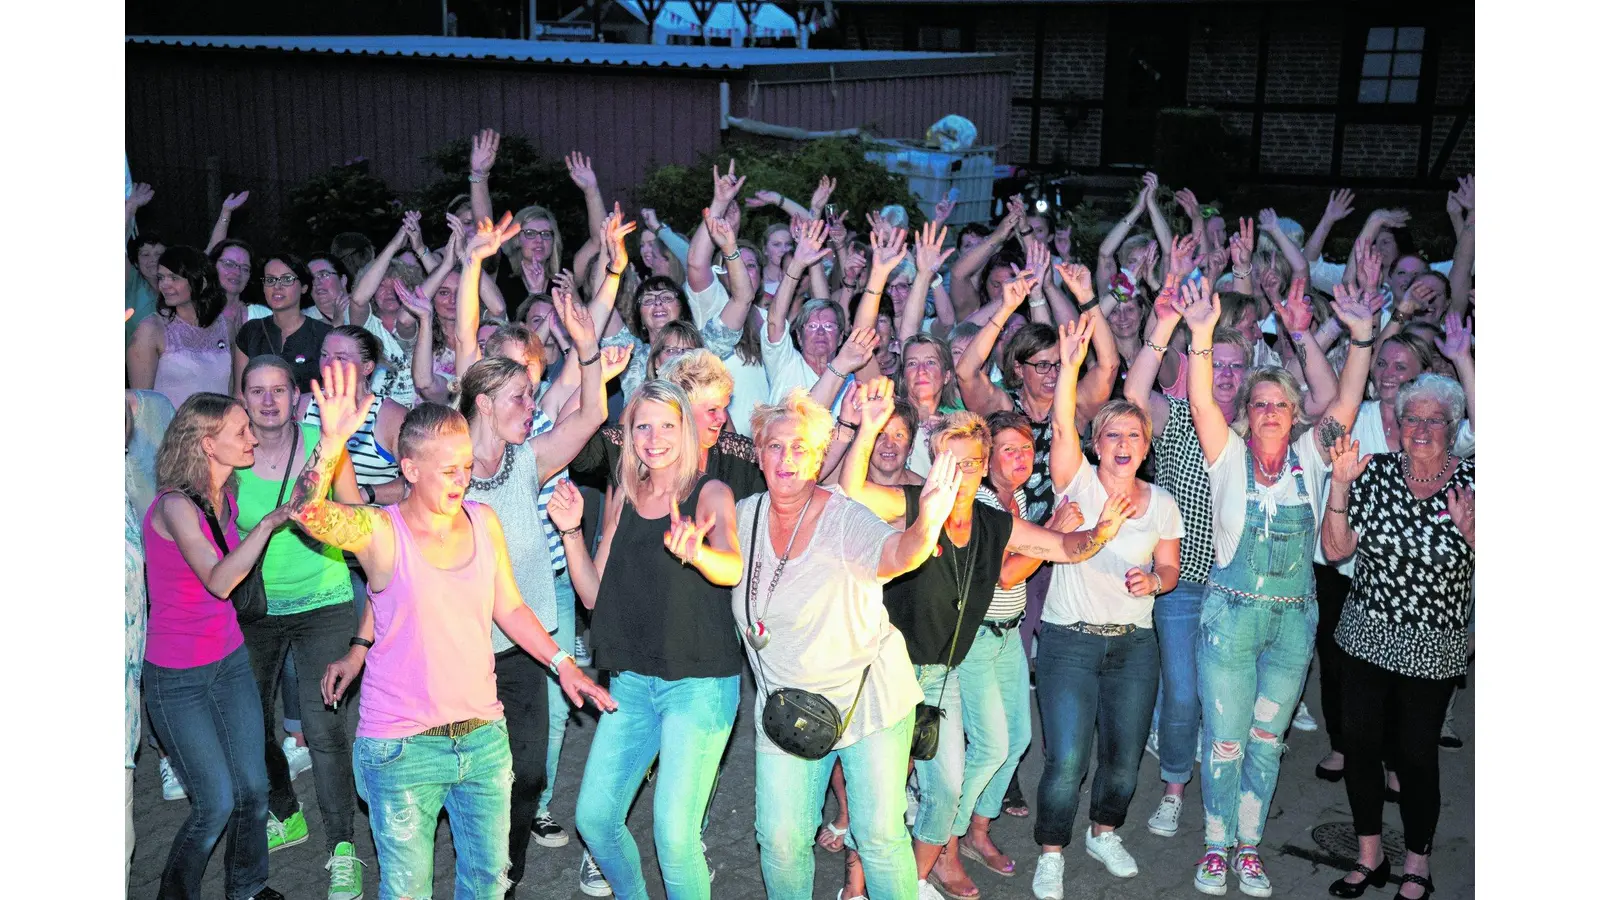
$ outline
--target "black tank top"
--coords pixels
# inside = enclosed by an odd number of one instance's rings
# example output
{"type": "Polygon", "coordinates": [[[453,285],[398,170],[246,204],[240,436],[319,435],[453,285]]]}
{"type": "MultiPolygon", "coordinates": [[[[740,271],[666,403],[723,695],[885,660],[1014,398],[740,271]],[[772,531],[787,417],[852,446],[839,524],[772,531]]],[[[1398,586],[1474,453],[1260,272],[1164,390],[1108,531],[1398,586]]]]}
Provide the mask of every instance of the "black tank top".
{"type": "MultiPolygon", "coordinates": [[[[711,584],[695,568],[684,565],[666,549],[663,538],[670,529],[670,516],[647,521],[631,503],[625,503],[590,622],[597,668],[629,672],[671,680],[694,677],[739,676],[744,662],[732,612],[730,588],[711,584]]],[[[706,480],[703,476],[679,507],[685,515],[692,515],[706,480]]]]}

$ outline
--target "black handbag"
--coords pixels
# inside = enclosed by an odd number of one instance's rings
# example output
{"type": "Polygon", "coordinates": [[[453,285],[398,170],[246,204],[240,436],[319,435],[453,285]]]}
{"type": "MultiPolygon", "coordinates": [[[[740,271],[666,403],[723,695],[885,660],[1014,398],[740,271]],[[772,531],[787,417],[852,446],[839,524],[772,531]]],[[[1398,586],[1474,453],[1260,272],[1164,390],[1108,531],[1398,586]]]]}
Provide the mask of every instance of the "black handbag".
{"type": "MultiPolygon", "coordinates": [[[[783,751],[800,758],[815,761],[823,758],[832,751],[847,729],[861,697],[871,666],[863,671],[855,698],[842,719],[837,708],[823,695],[797,688],[781,688],[769,691],[762,713],[762,727],[769,740],[783,751]]],[[[753,623],[751,599],[754,585],[753,568],[762,507],[765,501],[764,494],[758,501],[748,551],[746,579],[746,622],[753,623]]],[[[759,678],[763,671],[760,650],[753,647],[756,660],[755,670],[759,678]]]]}
{"type": "MultiPolygon", "coordinates": [[[[268,612],[268,603],[263,574],[263,563],[266,552],[264,548],[248,573],[230,593],[229,598],[235,607],[237,619],[241,625],[253,623],[265,617],[268,612]]],[[[225,555],[233,549],[227,546],[223,530],[217,518],[206,503],[191,493],[190,498],[200,509],[204,515],[215,542],[225,555]]],[[[282,504],[293,460],[298,449],[299,427],[295,424],[290,452],[275,508],[282,504]]]]}
{"type": "MultiPolygon", "coordinates": [[[[947,655],[946,672],[942,681],[938,705],[917,703],[910,754],[912,759],[926,761],[934,758],[939,744],[941,720],[944,714],[942,707],[943,696],[947,685],[955,647],[958,642],[976,559],[976,548],[969,537],[965,577],[961,580],[958,610],[958,618],[947,655]]],[[[955,562],[955,548],[952,541],[949,554],[952,567],[957,569],[958,578],[961,573],[955,562]]]]}

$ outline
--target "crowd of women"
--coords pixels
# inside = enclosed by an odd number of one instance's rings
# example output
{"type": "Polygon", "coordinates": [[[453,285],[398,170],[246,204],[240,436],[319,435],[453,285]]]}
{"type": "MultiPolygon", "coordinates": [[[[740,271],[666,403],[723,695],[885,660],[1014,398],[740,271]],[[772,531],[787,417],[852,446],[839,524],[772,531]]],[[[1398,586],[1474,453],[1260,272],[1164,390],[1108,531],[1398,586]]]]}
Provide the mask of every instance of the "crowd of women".
{"type": "Polygon", "coordinates": [[[528,848],[570,842],[549,808],[571,703],[602,710],[578,789],[579,887],[590,896],[646,897],[642,858],[625,818],[647,777],[659,877],[673,900],[708,897],[713,874],[701,836],[749,667],[754,683],[756,834],[768,898],[812,898],[815,845],[847,856],[840,898],[978,898],[968,862],[1005,877],[1026,869],[989,834],[1000,814],[1034,817],[1033,894],[1061,900],[1081,785],[1092,766],[1085,855],[1121,879],[1140,871],[1122,839],[1145,751],[1156,754],[1164,787],[1146,828],[1175,837],[1198,762],[1204,841],[1193,882],[1202,894],[1272,895],[1262,847],[1288,730],[1310,716],[1300,699],[1315,658],[1331,751],[1315,772],[1346,784],[1361,854],[1329,893],[1347,898],[1396,880],[1401,898],[1429,896],[1441,747],[1458,746],[1448,714],[1470,659],[1474,560],[1472,178],[1449,195],[1456,254],[1437,266],[1410,252],[1405,211],[1373,210],[1342,267],[1320,251],[1355,199],[1337,191],[1312,233],[1270,209],[1232,221],[1179,190],[1187,229],[1166,222],[1153,173],[1099,247],[1084,254],[1071,227],[1012,198],[996,224],[947,230],[948,208],[910,234],[904,208],[872,210],[857,235],[824,178],[807,204],[744,185],[733,159],[715,171],[702,221],[674,223],[608,206],[586,157],[567,157],[588,221],[561,223],[543,206],[493,210],[489,191],[499,136],[474,137],[467,190],[445,211],[451,239],[430,249],[415,211],[381,245],[350,233],[309,258],[228,239],[230,218],[249,195],[230,195],[204,251],[137,230],[134,215],[155,193],[142,184],[129,195],[127,456],[129,861],[133,856],[132,770],[147,721],[168,797],[190,802],[162,871],[160,897],[193,898],[225,833],[226,897],[271,899],[269,854],[310,838],[291,780],[312,771],[332,900],[356,900],[368,880],[352,836],[358,795],[370,805],[381,898],[432,896],[432,826],[441,807],[451,811],[458,897],[509,898],[526,875],[528,848]],[[1398,801],[1407,851],[1397,873],[1379,843],[1384,801],[1398,801]],[[1032,743],[1036,696],[1044,772],[1037,786],[1017,784],[1017,765],[1032,743]],[[742,211],[779,206],[790,220],[746,239],[742,211]]]}

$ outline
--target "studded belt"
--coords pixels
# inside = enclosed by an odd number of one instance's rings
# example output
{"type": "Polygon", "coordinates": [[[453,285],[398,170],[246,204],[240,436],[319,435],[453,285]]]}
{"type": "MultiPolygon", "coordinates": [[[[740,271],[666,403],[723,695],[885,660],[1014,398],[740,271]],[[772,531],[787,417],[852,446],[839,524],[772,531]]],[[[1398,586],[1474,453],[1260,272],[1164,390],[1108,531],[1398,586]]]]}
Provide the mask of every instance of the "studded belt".
{"type": "Polygon", "coordinates": [[[1314,599],[1316,595],[1289,597],[1261,595],[1223,586],[1210,581],[1207,587],[1229,594],[1247,599],[1271,602],[1295,604],[1304,603],[1314,599]]]}
{"type": "Polygon", "coordinates": [[[1128,635],[1137,630],[1137,626],[1130,624],[1101,625],[1079,622],[1058,626],[1066,630],[1093,635],[1111,637],[1128,635]]]}
{"type": "Polygon", "coordinates": [[[438,736],[454,738],[464,737],[482,726],[490,724],[491,720],[479,718],[465,720],[434,727],[421,732],[418,736],[438,736]]]}

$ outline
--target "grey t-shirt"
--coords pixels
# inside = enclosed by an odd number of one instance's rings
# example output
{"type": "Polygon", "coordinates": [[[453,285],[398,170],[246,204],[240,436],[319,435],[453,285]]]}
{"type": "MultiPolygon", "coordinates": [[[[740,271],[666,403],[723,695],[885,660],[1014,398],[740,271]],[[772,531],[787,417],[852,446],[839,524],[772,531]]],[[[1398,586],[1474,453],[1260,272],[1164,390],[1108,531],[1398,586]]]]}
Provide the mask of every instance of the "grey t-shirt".
{"type": "MultiPolygon", "coordinates": [[[[740,546],[755,555],[756,585],[750,599],[753,612],[771,634],[770,643],[757,654],[743,637],[746,624],[746,574],[732,592],[733,611],[757,684],[753,716],[758,723],[769,689],[798,688],[821,694],[837,707],[842,717],[848,712],[867,665],[872,666],[855,713],[837,747],[846,747],[905,718],[923,698],[901,634],[890,622],[877,572],[883,545],[896,531],[862,505],[836,492],[828,498],[808,544],[790,559],[769,601],[768,589],[782,550],[773,548],[770,536],[770,500],[763,509],[759,535],[751,539],[756,504],[768,497],[765,493],[746,498],[737,505],[740,546]]],[[[758,726],[756,739],[758,752],[781,753],[758,726]]]]}
{"type": "MultiPolygon", "coordinates": [[[[506,445],[499,473],[489,479],[472,478],[467,497],[489,506],[500,517],[515,582],[524,602],[536,615],[547,631],[555,632],[557,623],[553,570],[544,523],[537,504],[541,483],[531,437],[523,445],[506,445]]],[[[492,645],[495,653],[510,649],[516,644],[492,623],[492,645]]]]}

